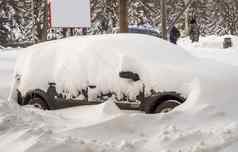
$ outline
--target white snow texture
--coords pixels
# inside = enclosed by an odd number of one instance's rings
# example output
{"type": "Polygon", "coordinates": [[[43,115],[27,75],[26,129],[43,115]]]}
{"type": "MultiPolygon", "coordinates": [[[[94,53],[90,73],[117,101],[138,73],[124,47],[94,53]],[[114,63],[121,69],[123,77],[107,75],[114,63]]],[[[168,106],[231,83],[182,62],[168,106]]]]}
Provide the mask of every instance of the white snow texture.
{"type": "Polygon", "coordinates": [[[235,45],[228,49],[223,49],[217,46],[221,43],[221,38],[215,36],[202,38],[200,43],[193,44],[186,38],[179,41],[180,46],[176,46],[162,40],[148,36],[132,35],[125,34],[120,36],[110,35],[90,37],[77,37],[41,44],[25,49],[0,51],[0,127],[0,151],[7,152],[49,152],[53,151],[62,152],[156,152],[234,152],[238,147],[237,101],[238,79],[237,59],[238,41],[236,37],[232,37],[235,45]],[[119,110],[111,100],[99,105],[76,107],[53,111],[42,111],[29,106],[21,107],[12,101],[8,101],[7,97],[14,74],[14,65],[17,59],[16,72],[22,75],[23,83],[19,85],[22,91],[35,87],[45,88],[49,80],[60,82],[57,89],[68,88],[74,90],[75,86],[90,82],[96,84],[101,90],[114,89],[119,83],[122,91],[128,85],[118,80],[118,70],[129,69],[138,72],[142,78],[141,82],[152,88],[175,90],[182,91],[187,97],[186,102],[169,113],[148,115],[140,112],[124,111],[119,110]],[[75,75],[68,75],[73,71],[75,75]]]}

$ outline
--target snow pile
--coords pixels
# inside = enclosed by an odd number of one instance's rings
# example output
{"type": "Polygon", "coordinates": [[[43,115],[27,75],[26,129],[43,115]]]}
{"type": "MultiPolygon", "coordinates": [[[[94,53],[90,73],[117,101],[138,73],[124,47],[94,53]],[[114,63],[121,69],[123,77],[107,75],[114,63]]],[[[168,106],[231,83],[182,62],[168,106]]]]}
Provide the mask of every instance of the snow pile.
{"type": "Polygon", "coordinates": [[[48,86],[48,82],[56,82],[58,91],[67,90],[77,95],[77,91],[85,88],[89,85],[97,85],[96,93],[112,91],[118,93],[125,92],[132,96],[136,96],[142,87],[142,84],[145,84],[147,93],[152,89],[159,91],[163,90],[170,91],[176,91],[182,93],[186,96],[189,96],[193,90],[190,85],[196,78],[199,82],[201,92],[193,103],[193,107],[197,108],[196,104],[209,104],[214,105],[214,100],[216,100],[216,104],[224,104],[224,101],[233,103],[235,96],[229,89],[231,85],[235,90],[238,84],[235,80],[238,76],[238,69],[234,67],[205,59],[201,60],[192,56],[182,48],[151,36],[132,34],[119,34],[117,35],[88,36],[80,37],[76,37],[37,45],[27,48],[21,55],[16,66],[16,74],[21,75],[21,80],[18,88],[23,94],[27,91],[32,89],[39,88],[46,90],[48,86]],[[127,70],[135,72],[139,74],[141,81],[133,83],[119,78],[118,73],[127,70]]]}
{"type": "Polygon", "coordinates": [[[0,142],[0,150],[3,151],[9,152],[11,151],[15,151],[22,152],[29,148],[33,145],[37,143],[37,139],[42,135],[40,128],[43,126],[41,125],[33,124],[34,120],[28,121],[23,121],[27,118],[32,118],[32,115],[30,115],[27,113],[22,114],[23,110],[21,109],[16,105],[12,105],[3,101],[0,101],[0,133],[1,139],[5,140],[0,142]]]}
{"type": "MultiPolygon", "coordinates": [[[[100,105],[93,106],[87,107],[83,107],[75,108],[71,110],[51,112],[52,111],[43,111],[29,107],[22,108],[14,103],[1,101],[0,104],[0,136],[6,140],[0,142],[0,150],[7,152],[14,151],[21,152],[29,150],[34,144],[37,148],[37,144],[42,142],[47,145],[43,146],[49,150],[47,144],[51,144],[49,146],[55,146],[60,143],[61,144],[65,143],[72,144],[76,143],[78,141],[77,146],[83,149],[87,148],[91,149],[94,144],[98,147],[101,147],[101,145],[91,141],[86,145],[87,139],[79,140],[79,138],[68,136],[60,137],[62,138],[57,137],[59,133],[78,128],[92,126],[105,121],[109,121],[123,114],[113,102],[109,101],[100,105]],[[75,138],[75,142],[70,141],[75,138]],[[48,138],[45,143],[45,138],[48,138]]],[[[38,149],[33,148],[35,152],[38,149]]],[[[67,148],[72,148],[71,146],[67,148]]]]}
{"type": "MultiPolygon", "coordinates": [[[[0,102],[0,137],[6,140],[0,141],[0,151],[45,152],[56,151],[63,152],[67,151],[78,152],[76,151],[88,152],[92,151],[97,152],[153,152],[157,151],[166,152],[232,152],[237,150],[238,144],[237,102],[238,96],[236,92],[238,89],[238,70],[236,66],[238,63],[235,59],[238,55],[234,54],[235,48],[227,49],[227,56],[235,56],[229,61],[224,60],[227,64],[215,61],[221,59],[213,47],[209,49],[214,52],[214,56],[211,61],[210,53],[201,49],[186,45],[187,52],[180,48],[163,41],[158,41],[150,37],[145,36],[137,41],[126,34],[123,39],[128,41],[128,37],[137,48],[148,47],[146,50],[154,50],[152,54],[148,54],[148,51],[144,52],[129,45],[131,52],[116,49],[121,48],[120,44],[121,38],[118,43],[109,43],[111,50],[106,52],[102,50],[104,44],[98,43],[97,47],[90,45],[87,50],[94,50],[95,54],[91,51],[86,52],[79,54],[83,58],[79,61],[78,50],[74,52],[76,42],[89,38],[88,37],[60,40],[60,45],[56,42],[50,42],[45,46],[44,44],[35,46],[26,50],[30,56],[22,55],[18,62],[27,62],[23,64],[18,64],[18,72],[22,72],[28,76],[23,79],[34,78],[32,82],[35,85],[37,79],[41,78],[39,70],[34,70],[40,63],[52,63],[55,65],[47,65],[51,68],[57,67],[55,71],[48,71],[49,75],[54,74],[58,69],[74,70],[73,63],[91,63],[92,67],[98,64],[98,68],[87,70],[88,66],[82,75],[85,79],[94,78],[101,79],[103,74],[100,70],[107,64],[113,67],[104,72],[104,75],[111,71],[110,76],[114,77],[115,69],[128,69],[137,71],[142,76],[144,83],[152,82],[151,86],[157,86],[156,82],[149,80],[155,80],[156,77],[159,81],[159,87],[170,88],[179,86],[188,93],[187,101],[183,104],[167,114],[161,114],[147,115],[143,113],[135,112],[120,111],[111,100],[100,105],[76,107],[54,111],[43,111],[35,109],[31,107],[18,107],[15,103],[3,101],[0,102]],[[153,45],[147,46],[143,42],[149,39],[153,45]],[[61,61],[68,61],[63,69],[61,61]],[[95,69],[98,76],[92,77],[95,69]],[[38,73],[31,74],[29,70],[33,70],[38,73]],[[164,51],[159,48],[171,48],[164,51]],[[63,49],[70,50],[67,54],[63,49]],[[39,57],[30,57],[35,54],[39,57]],[[156,76],[151,75],[153,70],[156,76]],[[46,52],[44,47],[49,47],[46,52]],[[116,58],[116,52],[120,52],[116,58]],[[229,65],[232,61],[235,65],[229,65]],[[86,62],[85,57],[90,60],[86,62]],[[148,75],[141,73],[145,71],[148,75]],[[203,57],[202,59],[193,56],[203,57]],[[36,63],[31,66],[30,63],[36,63]],[[48,59],[47,55],[51,55],[48,59]]],[[[82,44],[82,48],[89,41],[85,40],[82,44]]],[[[79,81],[82,76],[78,73],[79,81]]],[[[100,39],[107,39],[105,36],[100,39]]],[[[128,45],[123,47],[128,49],[128,45]]],[[[91,41],[94,42],[94,36],[91,41]]],[[[45,67],[42,71],[47,70],[45,67]]],[[[48,78],[54,78],[54,76],[48,78]]]]}
{"type": "Polygon", "coordinates": [[[161,90],[170,90],[172,91],[181,90],[185,82],[191,81],[191,73],[189,64],[197,60],[192,57],[181,48],[159,39],[151,36],[136,34],[117,34],[113,35],[75,37],[41,44],[25,49],[17,61],[16,71],[15,75],[17,74],[21,75],[21,81],[18,87],[20,91],[24,94],[31,89],[40,88],[46,90],[48,87],[48,82],[56,82],[57,91],[61,92],[65,90],[74,94],[77,95],[79,90],[85,89],[89,85],[96,85],[96,93],[112,91],[118,93],[125,92],[133,96],[137,95],[142,87],[142,83],[144,83],[148,93],[152,88],[156,91],[161,90]],[[128,70],[139,74],[141,81],[134,83],[129,83],[119,77],[119,71],[128,70]],[[182,72],[175,79],[173,74],[182,72]],[[170,82],[166,80],[170,78],[170,82]]]}

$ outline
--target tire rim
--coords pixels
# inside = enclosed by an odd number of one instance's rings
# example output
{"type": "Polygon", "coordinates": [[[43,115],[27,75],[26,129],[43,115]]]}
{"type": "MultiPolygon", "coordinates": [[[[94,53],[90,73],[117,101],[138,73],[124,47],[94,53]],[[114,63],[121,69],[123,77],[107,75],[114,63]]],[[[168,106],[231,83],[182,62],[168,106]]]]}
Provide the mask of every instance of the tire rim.
{"type": "Polygon", "coordinates": [[[162,109],[160,113],[167,113],[173,110],[173,108],[170,107],[162,109]]]}
{"type": "Polygon", "coordinates": [[[36,108],[43,109],[42,105],[38,103],[33,103],[32,105],[36,108]]]}
{"type": "MultiPolygon", "coordinates": [[[[163,109],[159,112],[162,113],[167,113],[173,110],[175,107],[168,107],[163,109]]],[[[178,106],[182,103],[180,103],[176,100],[168,100],[168,102],[177,103],[178,105],[176,106],[178,106]]]]}

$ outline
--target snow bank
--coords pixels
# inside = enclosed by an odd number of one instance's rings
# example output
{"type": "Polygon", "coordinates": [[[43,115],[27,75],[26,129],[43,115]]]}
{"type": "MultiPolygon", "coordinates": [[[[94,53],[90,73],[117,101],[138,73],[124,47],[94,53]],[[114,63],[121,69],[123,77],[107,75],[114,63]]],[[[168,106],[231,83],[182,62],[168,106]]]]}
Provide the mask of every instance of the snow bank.
{"type": "Polygon", "coordinates": [[[179,45],[186,49],[189,53],[197,57],[210,59],[218,61],[226,64],[230,64],[236,66],[238,65],[238,62],[236,62],[236,59],[238,55],[238,37],[236,36],[232,36],[229,35],[225,36],[221,36],[223,37],[218,36],[214,36],[200,37],[200,41],[197,43],[191,43],[191,42],[188,37],[184,38],[179,40],[179,45]],[[223,41],[225,37],[229,37],[232,38],[233,47],[227,49],[223,49],[223,41]]]}
{"type": "Polygon", "coordinates": [[[20,107],[16,104],[10,102],[0,101],[0,137],[6,139],[0,142],[0,150],[6,152],[15,151],[19,152],[32,151],[49,151],[53,150],[60,151],[64,151],[70,148],[72,150],[80,150],[85,151],[89,150],[96,151],[98,148],[102,150],[106,148],[108,152],[112,150],[117,147],[108,147],[109,145],[105,143],[84,138],[71,136],[66,135],[66,136],[63,135],[64,133],[72,130],[78,128],[83,128],[99,124],[119,117],[123,114],[114,103],[113,101],[108,101],[100,105],[80,107],[65,110],[53,111],[42,111],[34,108],[30,106],[24,108],[20,107]],[[44,143],[44,146],[38,146],[44,143]]]}
{"type": "Polygon", "coordinates": [[[238,39],[238,37],[237,36],[229,35],[220,36],[210,35],[212,36],[200,37],[200,38],[199,42],[191,43],[191,39],[190,41],[189,37],[183,38],[184,39],[179,39],[179,43],[181,46],[188,47],[202,48],[219,49],[223,49],[223,44],[224,38],[230,38],[232,39],[233,47],[231,48],[238,48],[238,43],[237,45],[238,39]]]}

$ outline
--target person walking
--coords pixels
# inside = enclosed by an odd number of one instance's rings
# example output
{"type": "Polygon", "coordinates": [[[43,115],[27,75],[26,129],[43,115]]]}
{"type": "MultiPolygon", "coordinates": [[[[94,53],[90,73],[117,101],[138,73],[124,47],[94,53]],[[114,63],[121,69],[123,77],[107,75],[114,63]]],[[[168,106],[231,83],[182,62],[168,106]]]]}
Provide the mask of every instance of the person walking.
{"type": "Polygon", "coordinates": [[[193,42],[191,43],[195,42],[198,42],[199,40],[200,30],[199,32],[199,27],[195,19],[192,19],[190,22],[190,28],[189,32],[190,40],[193,42]]]}
{"type": "Polygon", "coordinates": [[[180,36],[180,33],[178,29],[174,26],[173,26],[170,32],[170,38],[169,36],[170,40],[171,43],[177,44],[177,41],[180,36]]]}

